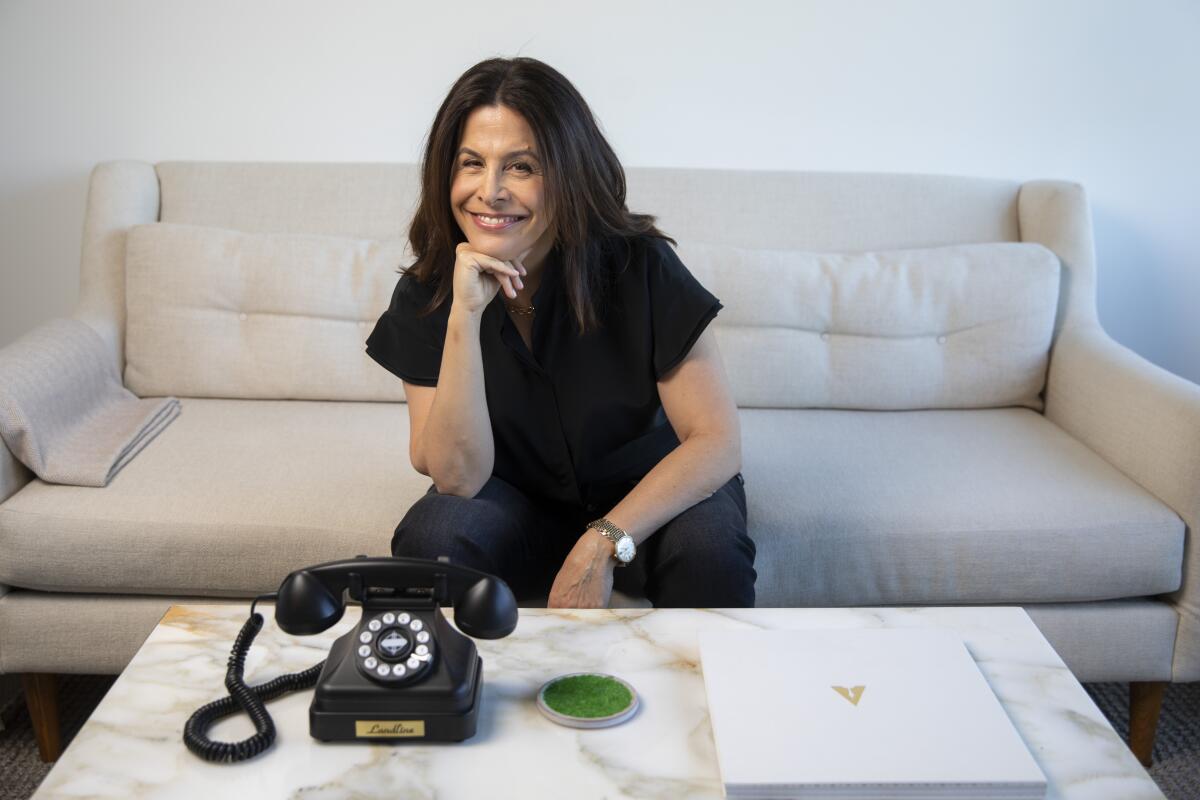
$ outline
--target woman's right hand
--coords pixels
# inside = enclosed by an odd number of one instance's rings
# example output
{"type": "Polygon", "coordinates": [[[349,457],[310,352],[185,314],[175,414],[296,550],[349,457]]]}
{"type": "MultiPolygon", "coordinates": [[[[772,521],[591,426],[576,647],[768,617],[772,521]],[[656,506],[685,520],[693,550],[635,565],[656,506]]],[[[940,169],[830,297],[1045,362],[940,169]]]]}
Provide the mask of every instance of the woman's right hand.
{"type": "Polygon", "coordinates": [[[509,298],[516,298],[518,290],[523,289],[521,277],[527,273],[522,261],[531,252],[532,247],[524,251],[511,261],[503,261],[472,249],[470,243],[465,241],[458,244],[456,250],[456,259],[453,276],[453,303],[472,313],[481,313],[502,287],[509,298]]]}

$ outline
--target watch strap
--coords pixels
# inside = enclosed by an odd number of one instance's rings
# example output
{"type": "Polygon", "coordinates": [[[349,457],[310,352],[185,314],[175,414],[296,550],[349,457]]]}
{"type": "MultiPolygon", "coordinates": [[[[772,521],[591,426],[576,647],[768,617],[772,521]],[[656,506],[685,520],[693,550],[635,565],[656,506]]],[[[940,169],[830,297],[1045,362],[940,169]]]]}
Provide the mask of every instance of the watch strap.
{"type": "Polygon", "coordinates": [[[621,538],[629,535],[628,533],[607,519],[602,517],[588,523],[586,527],[595,529],[615,544],[613,556],[619,566],[628,566],[628,562],[621,560],[616,554],[616,544],[621,538]]]}

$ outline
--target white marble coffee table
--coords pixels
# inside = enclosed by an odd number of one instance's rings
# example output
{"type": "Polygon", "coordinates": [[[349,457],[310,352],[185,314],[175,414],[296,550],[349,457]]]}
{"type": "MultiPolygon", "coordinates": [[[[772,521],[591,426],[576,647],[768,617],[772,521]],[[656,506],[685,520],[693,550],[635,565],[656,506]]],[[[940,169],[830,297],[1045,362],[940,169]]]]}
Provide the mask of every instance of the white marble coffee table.
{"type": "MultiPolygon", "coordinates": [[[[230,646],[248,613],[249,603],[172,606],[37,790],[36,798],[97,797],[140,798],[434,798],[720,798],[722,794],[696,641],[697,629],[935,627],[950,629],[961,636],[1050,782],[1047,798],[1162,798],[1162,793],[1023,610],[1011,607],[941,607],[849,609],[659,609],[568,610],[522,609],[517,631],[505,639],[475,641],[484,660],[483,699],[475,737],[458,744],[321,743],[308,736],[309,689],[267,703],[279,733],[271,750],[237,765],[205,763],[186,749],[181,740],[183,725],[196,708],[221,696],[230,646]],[[642,707],[631,721],[611,729],[583,730],[557,726],[539,714],[533,698],[543,682],[557,674],[588,670],[611,672],[631,682],[641,695],[642,707]]],[[[361,608],[352,605],[338,625],[314,637],[290,637],[275,627],[270,604],[259,604],[267,622],[246,659],[246,679],[252,685],[320,662],[334,639],[357,624],[361,608]]],[[[248,718],[242,715],[217,722],[209,732],[213,739],[237,740],[254,733],[248,718]]]]}

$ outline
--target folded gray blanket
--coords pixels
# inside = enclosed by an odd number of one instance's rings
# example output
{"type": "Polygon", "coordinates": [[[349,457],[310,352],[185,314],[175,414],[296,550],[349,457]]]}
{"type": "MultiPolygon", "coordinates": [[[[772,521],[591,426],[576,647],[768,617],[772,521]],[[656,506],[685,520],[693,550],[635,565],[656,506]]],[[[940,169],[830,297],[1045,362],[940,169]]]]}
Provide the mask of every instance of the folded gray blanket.
{"type": "Polygon", "coordinates": [[[83,321],[63,317],[44,324],[0,350],[0,436],[11,452],[45,482],[103,487],[181,411],[179,400],[175,397],[140,399],[123,386],[117,369],[98,334],[83,321]]]}

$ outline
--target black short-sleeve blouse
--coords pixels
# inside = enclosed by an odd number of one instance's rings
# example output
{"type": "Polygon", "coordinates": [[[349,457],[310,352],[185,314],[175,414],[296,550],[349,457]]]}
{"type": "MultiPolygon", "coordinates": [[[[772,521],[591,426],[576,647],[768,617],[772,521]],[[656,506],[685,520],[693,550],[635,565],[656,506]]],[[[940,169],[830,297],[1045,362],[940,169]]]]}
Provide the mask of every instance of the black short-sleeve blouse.
{"type": "MultiPolygon", "coordinates": [[[[611,275],[611,288],[601,307],[601,327],[580,337],[561,280],[560,250],[553,248],[544,264],[542,280],[532,299],[535,309],[530,353],[504,305],[507,296],[499,291],[482,315],[480,337],[486,396],[495,446],[494,474],[538,498],[605,513],[680,442],[663,411],[656,382],[681,361],[723,305],[689,271],[666,240],[641,235],[608,250],[606,274],[611,275]]],[[[415,315],[431,298],[434,290],[405,273],[398,281],[389,305],[366,341],[367,355],[410,384],[437,385],[450,308],[449,300],[425,319],[415,315]]]]}

